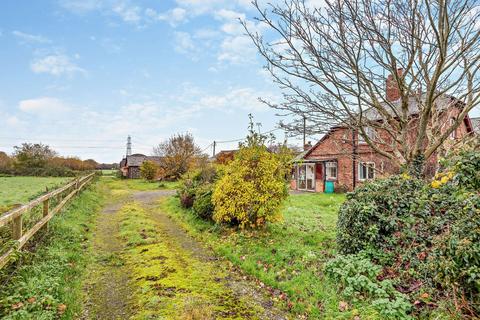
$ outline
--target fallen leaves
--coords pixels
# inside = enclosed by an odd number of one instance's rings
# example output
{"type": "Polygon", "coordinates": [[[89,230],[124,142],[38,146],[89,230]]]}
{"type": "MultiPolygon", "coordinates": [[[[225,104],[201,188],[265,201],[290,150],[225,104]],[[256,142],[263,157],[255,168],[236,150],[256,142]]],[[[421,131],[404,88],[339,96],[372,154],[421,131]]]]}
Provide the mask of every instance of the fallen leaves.
{"type": "Polygon", "coordinates": [[[348,303],[344,301],[340,301],[339,303],[339,307],[338,307],[340,312],[342,312],[347,311],[349,307],[348,303]]]}
{"type": "Polygon", "coordinates": [[[11,307],[12,310],[17,310],[21,309],[24,305],[24,303],[23,302],[20,302],[13,304],[11,307]]]}
{"type": "Polygon", "coordinates": [[[60,316],[61,315],[66,311],[67,307],[65,304],[61,304],[60,305],[59,304],[57,308],[57,312],[60,316]]]}

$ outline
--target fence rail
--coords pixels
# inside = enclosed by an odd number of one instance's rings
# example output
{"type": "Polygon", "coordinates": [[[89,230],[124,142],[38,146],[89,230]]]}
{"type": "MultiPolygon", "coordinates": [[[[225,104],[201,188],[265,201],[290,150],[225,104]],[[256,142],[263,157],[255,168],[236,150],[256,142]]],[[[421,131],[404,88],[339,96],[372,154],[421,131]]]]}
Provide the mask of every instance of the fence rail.
{"type": "Polygon", "coordinates": [[[0,216],[0,228],[5,226],[10,223],[12,227],[12,240],[16,240],[16,245],[6,251],[7,252],[0,256],[0,269],[2,269],[9,261],[16,250],[20,250],[40,229],[46,225],[51,218],[61,210],[70,199],[78,193],[89,183],[93,180],[95,173],[90,174],[74,180],[64,186],[45,194],[26,204],[12,210],[0,216]],[[23,231],[23,215],[35,207],[40,205],[43,204],[43,217],[32,227],[24,232],[23,231]],[[63,193],[68,191],[69,192],[54,208],[50,209],[50,200],[61,195],[63,193]]]}

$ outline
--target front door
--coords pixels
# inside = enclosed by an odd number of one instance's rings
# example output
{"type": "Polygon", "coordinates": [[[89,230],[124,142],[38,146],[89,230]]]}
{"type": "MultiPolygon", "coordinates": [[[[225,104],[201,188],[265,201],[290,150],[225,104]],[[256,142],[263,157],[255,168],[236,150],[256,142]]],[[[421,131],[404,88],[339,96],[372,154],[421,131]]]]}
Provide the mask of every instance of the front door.
{"type": "Polygon", "coordinates": [[[298,173],[297,178],[298,176],[297,185],[299,190],[302,190],[315,191],[315,164],[302,164],[298,166],[298,173]]]}

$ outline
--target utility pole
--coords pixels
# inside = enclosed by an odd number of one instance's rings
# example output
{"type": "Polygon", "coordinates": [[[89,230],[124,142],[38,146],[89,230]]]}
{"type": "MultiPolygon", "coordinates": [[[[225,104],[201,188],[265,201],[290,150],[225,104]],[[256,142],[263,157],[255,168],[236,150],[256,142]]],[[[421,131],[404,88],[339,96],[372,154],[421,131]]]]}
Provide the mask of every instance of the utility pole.
{"type": "Polygon", "coordinates": [[[216,141],[214,141],[213,144],[213,157],[215,157],[215,152],[216,154],[215,150],[216,152],[216,141]]]}
{"type": "Polygon", "coordinates": [[[132,149],[131,136],[129,135],[127,139],[127,148],[126,155],[129,156],[132,154],[132,149]]]}
{"type": "Polygon", "coordinates": [[[303,149],[305,149],[306,143],[306,117],[304,114],[303,119],[303,149]]]}

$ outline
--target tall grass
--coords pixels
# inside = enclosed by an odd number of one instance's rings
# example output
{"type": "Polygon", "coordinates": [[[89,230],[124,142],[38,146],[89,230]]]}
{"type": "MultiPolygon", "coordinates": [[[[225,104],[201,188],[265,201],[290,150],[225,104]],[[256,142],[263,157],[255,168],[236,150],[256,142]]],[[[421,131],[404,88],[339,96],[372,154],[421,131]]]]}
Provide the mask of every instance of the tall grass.
{"type": "Polygon", "coordinates": [[[71,202],[63,212],[56,216],[50,221],[48,231],[44,234],[42,239],[36,238],[32,239],[30,247],[35,244],[32,251],[21,254],[20,258],[16,263],[5,269],[0,274],[0,319],[78,319],[81,312],[82,292],[82,280],[89,257],[91,232],[96,214],[102,205],[104,192],[100,187],[92,186],[71,202]]]}

